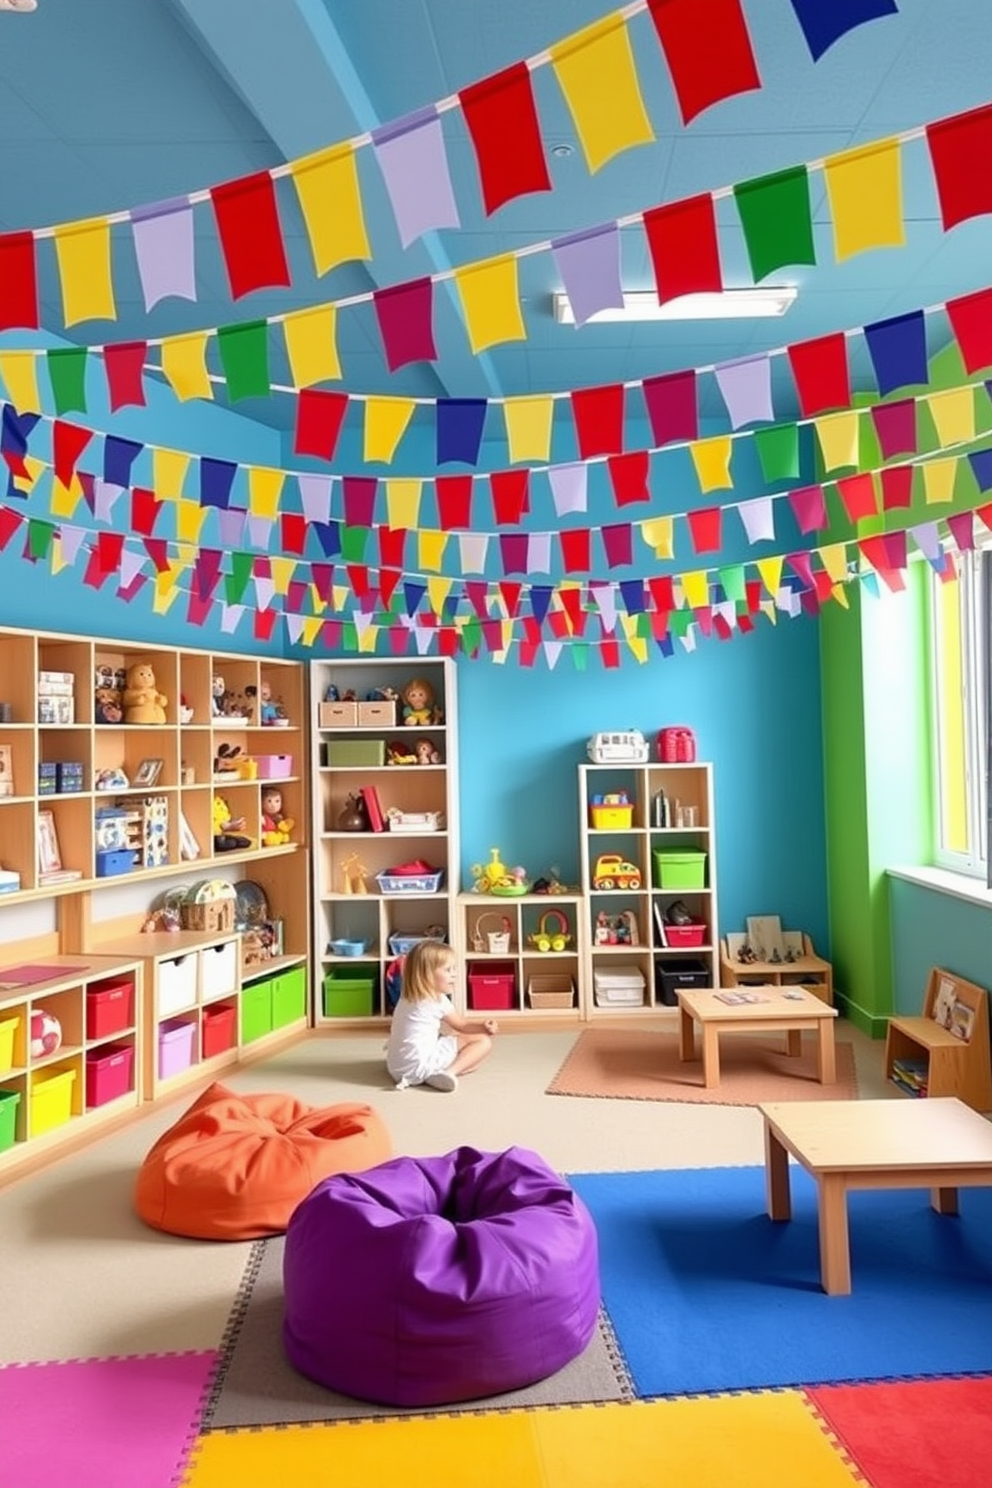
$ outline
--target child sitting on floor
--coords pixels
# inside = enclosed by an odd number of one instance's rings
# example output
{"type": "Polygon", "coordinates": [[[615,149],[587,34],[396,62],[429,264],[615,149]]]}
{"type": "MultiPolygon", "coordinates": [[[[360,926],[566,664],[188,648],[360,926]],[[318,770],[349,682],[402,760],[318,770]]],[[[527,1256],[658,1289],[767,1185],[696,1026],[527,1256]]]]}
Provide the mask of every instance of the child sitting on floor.
{"type": "Polygon", "coordinates": [[[451,1092],[457,1089],[459,1075],[475,1069],[490,1052],[497,1025],[494,1019],[485,1020],[482,1032],[473,1031],[474,1025],[455,1014],[452,999],[458,976],[457,958],[452,947],[432,937],[416,943],[405,957],[401,994],[393,1014],[386,1054],[387,1069],[399,1089],[425,1083],[436,1089],[451,1092]]]}

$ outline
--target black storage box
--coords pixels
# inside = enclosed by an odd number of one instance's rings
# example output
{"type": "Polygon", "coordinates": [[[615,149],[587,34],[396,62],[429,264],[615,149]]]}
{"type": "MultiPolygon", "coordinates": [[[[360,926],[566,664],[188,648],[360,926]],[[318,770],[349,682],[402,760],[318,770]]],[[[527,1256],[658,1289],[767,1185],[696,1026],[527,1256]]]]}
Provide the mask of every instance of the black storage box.
{"type": "Polygon", "coordinates": [[[677,991],[681,988],[704,988],[711,985],[710,974],[705,962],[697,958],[656,959],[655,971],[656,1001],[667,1006],[677,1006],[677,991]]]}

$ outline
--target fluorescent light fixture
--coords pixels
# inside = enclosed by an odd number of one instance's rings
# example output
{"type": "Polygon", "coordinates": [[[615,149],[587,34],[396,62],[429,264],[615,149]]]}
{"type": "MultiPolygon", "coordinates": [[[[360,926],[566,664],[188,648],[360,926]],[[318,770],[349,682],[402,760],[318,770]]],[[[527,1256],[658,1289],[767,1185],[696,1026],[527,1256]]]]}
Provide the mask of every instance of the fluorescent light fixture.
{"type": "MultiPolygon", "coordinates": [[[[776,317],[784,315],[796,299],[798,291],[794,286],[764,286],[689,294],[659,305],[655,291],[625,291],[623,308],[609,308],[596,313],[586,322],[647,322],[663,320],[703,320],[776,317]]],[[[556,291],[552,296],[555,321],[564,324],[574,324],[574,318],[570,302],[565,291],[556,291]]]]}
{"type": "Polygon", "coordinates": [[[37,0],[0,0],[0,11],[21,12],[32,12],[36,10],[37,6],[37,0]]]}

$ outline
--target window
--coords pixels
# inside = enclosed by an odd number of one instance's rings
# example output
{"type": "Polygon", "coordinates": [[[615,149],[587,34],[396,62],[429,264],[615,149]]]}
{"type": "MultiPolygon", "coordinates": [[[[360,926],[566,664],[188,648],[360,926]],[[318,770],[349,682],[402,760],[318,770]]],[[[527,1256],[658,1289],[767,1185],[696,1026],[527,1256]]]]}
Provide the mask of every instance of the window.
{"type": "Polygon", "coordinates": [[[935,852],[937,865],[984,878],[988,878],[988,761],[992,642],[992,543],[982,550],[958,555],[959,582],[942,582],[935,574],[932,578],[932,701],[935,724],[936,808],[935,852]]]}

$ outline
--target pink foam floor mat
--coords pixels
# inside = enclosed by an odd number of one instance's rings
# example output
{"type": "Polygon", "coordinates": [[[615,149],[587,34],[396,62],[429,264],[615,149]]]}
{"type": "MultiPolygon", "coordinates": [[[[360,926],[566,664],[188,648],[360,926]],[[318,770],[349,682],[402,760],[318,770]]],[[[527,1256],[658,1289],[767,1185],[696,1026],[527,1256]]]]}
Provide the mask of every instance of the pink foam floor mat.
{"type": "Polygon", "coordinates": [[[176,1488],[195,1437],[219,1355],[212,1351],[0,1367],[0,1481],[14,1488],[146,1488],[176,1488]]]}

